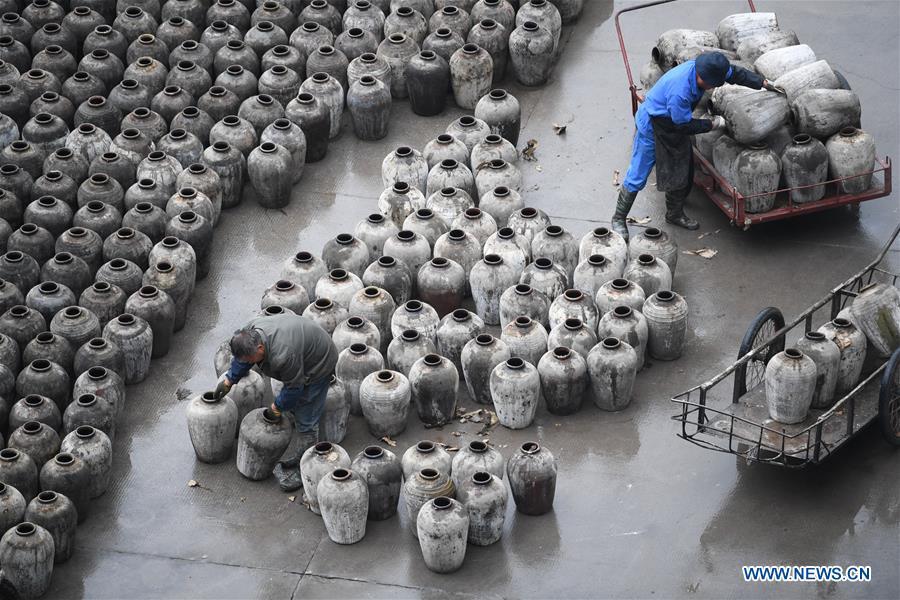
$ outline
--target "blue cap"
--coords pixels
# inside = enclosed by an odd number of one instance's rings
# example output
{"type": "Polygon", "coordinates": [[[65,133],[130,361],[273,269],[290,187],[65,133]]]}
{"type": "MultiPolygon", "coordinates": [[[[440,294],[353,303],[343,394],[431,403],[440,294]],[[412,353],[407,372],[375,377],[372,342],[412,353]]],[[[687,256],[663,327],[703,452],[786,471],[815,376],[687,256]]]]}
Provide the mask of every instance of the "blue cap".
{"type": "Polygon", "coordinates": [[[710,86],[715,87],[723,85],[731,67],[730,63],[727,57],[721,53],[717,52],[709,52],[698,55],[695,61],[696,72],[705,83],[710,86]]]}

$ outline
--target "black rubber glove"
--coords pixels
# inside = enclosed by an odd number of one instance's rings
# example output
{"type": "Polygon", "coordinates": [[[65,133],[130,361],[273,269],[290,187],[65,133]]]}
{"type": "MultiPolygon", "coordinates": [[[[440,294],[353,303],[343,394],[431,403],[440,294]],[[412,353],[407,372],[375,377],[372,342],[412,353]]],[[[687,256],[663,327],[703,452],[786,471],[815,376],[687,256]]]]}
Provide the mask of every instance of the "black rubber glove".
{"type": "Polygon", "coordinates": [[[232,385],[230,381],[226,378],[224,378],[218,382],[215,389],[215,393],[216,397],[220,399],[227,395],[231,389],[232,385]]]}

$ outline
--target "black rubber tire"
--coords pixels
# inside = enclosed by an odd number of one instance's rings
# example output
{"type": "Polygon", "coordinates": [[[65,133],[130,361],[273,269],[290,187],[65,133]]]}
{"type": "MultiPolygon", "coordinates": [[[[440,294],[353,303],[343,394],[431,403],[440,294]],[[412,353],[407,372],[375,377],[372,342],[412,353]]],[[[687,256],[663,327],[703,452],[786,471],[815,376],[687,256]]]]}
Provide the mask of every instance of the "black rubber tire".
{"type": "Polygon", "coordinates": [[[883,374],[880,386],[878,419],[882,433],[887,442],[896,447],[900,447],[900,348],[898,348],[890,358],[883,374]]]}
{"type": "MultiPolygon", "coordinates": [[[[780,310],[774,307],[767,307],[762,310],[750,324],[740,345],[737,359],[741,358],[764,340],[759,338],[760,334],[770,335],[784,327],[785,323],[784,317],[780,310]]],[[[761,361],[751,361],[740,366],[735,370],[734,381],[733,402],[737,402],[747,391],[747,383],[748,367],[752,368],[755,372],[761,362],[763,371],[768,362],[774,355],[783,350],[785,345],[784,336],[780,336],[763,354],[761,361]]],[[[754,385],[758,382],[754,381],[754,385]]]]}

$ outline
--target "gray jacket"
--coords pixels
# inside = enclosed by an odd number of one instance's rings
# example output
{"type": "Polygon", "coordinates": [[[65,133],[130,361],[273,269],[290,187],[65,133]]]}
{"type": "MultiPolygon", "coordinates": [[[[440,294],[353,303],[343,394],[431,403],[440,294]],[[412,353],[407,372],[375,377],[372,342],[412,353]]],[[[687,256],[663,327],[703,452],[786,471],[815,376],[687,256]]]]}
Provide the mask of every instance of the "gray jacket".
{"type": "Polygon", "coordinates": [[[285,387],[300,387],[305,385],[318,383],[329,378],[333,374],[337,360],[338,352],[329,334],[313,321],[303,316],[290,314],[263,316],[252,319],[247,325],[261,331],[266,357],[258,366],[264,374],[284,383],[285,387]]]}

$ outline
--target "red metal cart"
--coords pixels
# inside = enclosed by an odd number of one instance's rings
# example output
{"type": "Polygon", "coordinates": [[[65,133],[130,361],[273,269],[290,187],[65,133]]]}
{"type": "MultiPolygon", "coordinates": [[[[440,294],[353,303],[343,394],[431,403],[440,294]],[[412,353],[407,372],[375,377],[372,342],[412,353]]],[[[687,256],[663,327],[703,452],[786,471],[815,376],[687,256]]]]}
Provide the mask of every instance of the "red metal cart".
{"type": "MultiPolygon", "coordinates": [[[[746,199],[753,197],[742,195],[727,182],[708,160],[695,148],[694,152],[695,168],[694,182],[729,218],[731,223],[747,229],[752,225],[783,219],[842,206],[857,210],[861,202],[887,196],[892,193],[892,168],[890,158],[876,158],[877,165],[872,171],[827,181],[825,197],[817,201],[798,204],[792,202],[790,193],[794,188],[778,189],[775,206],[767,212],[750,213],[745,210],[746,199]],[[872,174],[872,187],[861,194],[848,194],[840,192],[840,181],[872,174]]],[[[657,0],[618,10],[615,16],[616,30],[628,80],[633,113],[637,112],[638,104],[644,100],[634,81],[622,31],[620,16],[626,13],[673,2],[677,0],[657,0]]],[[[748,0],[750,10],[756,12],[753,0],[748,0]]]]}

